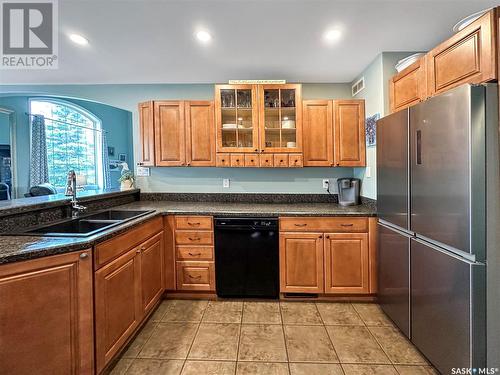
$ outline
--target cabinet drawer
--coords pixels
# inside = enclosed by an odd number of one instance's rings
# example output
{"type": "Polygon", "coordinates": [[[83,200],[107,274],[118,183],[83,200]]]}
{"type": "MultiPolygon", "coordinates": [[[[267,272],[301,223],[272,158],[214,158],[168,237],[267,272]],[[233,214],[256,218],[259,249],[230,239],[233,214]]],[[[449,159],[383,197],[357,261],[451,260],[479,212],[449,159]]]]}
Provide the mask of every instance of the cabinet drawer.
{"type": "Polygon", "coordinates": [[[176,244],[181,245],[213,245],[213,233],[210,231],[176,231],[175,236],[176,244]]]}
{"type": "Polygon", "coordinates": [[[219,167],[230,167],[231,165],[230,154],[217,154],[216,159],[216,166],[219,167]]]}
{"type": "Polygon", "coordinates": [[[288,154],[274,154],[274,167],[288,167],[288,154]]]}
{"type": "Polygon", "coordinates": [[[213,260],[213,247],[207,246],[176,246],[176,260],[189,260],[193,261],[202,260],[208,261],[213,260]]]}
{"type": "Polygon", "coordinates": [[[206,216],[176,216],[175,219],[176,229],[184,229],[191,230],[196,229],[196,230],[200,229],[204,229],[211,230],[212,228],[212,217],[206,216]]]}
{"type": "Polygon", "coordinates": [[[177,290],[209,291],[215,290],[215,281],[214,262],[199,262],[179,261],[176,263],[177,277],[177,290]]]}
{"type": "Polygon", "coordinates": [[[259,154],[260,163],[260,167],[273,167],[273,154],[261,154],[260,156],[259,154]]]}
{"type": "Polygon", "coordinates": [[[299,167],[303,167],[303,155],[301,154],[290,154],[289,157],[289,167],[293,167],[295,168],[299,167]]]}
{"type": "Polygon", "coordinates": [[[162,218],[158,217],[127,231],[123,234],[99,244],[95,245],[95,257],[96,267],[98,268],[115,258],[133,248],[157,233],[163,230],[162,218]]]}
{"type": "Polygon", "coordinates": [[[231,167],[244,167],[245,154],[231,154],[231,167]]]}
{"type": "Polygon", "coordinates": [[[244,160],[245,158],[245,167],[259,167],[259,155],[255,154],[246,154],[244,160]]]}
{"type": "Polygon", "coordinates": [[[280,219],[280,231],[311,231],[334,232],[368,232],[368,220],[364,217],[360,218],[356,217],[284,217],[280,219]]]}

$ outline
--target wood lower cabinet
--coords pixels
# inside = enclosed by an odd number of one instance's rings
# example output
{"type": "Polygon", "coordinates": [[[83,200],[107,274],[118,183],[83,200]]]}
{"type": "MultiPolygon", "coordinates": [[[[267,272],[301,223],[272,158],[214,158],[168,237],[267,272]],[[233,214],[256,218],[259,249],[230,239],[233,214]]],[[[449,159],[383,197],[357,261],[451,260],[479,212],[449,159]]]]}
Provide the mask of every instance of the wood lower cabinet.
{"type": "Polygon", "coordinates": [[[139,247],[140,248],[141,283],[142,310],[144,314],[147,314],[155,305],[163,293],[164,289],[164,279],[165,275],[164,264],[164,246],[163,233],[159,233],[139,247]]]}
{"type": "Polygon", "coordinates": [[[303,100],[303,138],[304,166],[324,166],[329,167],[333,165],[333,104],[332,100],[303,100]]]}
{"type": "Polygon", "coordinates": [[[155,142],[154,135],[154,116],[153,101],[150,101],[138,104],[139,116],[140,146],[141,147],[139,165],[144,166],[155,166],[155,151],[154,146],[155,142]]]}
{"type": "Polygon", "coordinates": [[[177,290],[194,291],[215,291],[215,279],[214,262],[177,261],[177,290]]]}
{"type": "Polygon", "coordinates": [[[186,130],[186,165],[189,166],[208,167],[207,166],[216,166],[215,141],[214,112],[214,105],[212,101],[185,101],[185,108],[186,130]]]}
{"type": "Polygon", "coordinates": [[[333,101],[334,109],[334,166],[354,167],[366,165],[365,127],[365,117],[364,100],[337,100],[333,101]]]}
{"type": "Polygon", "coordinates": [[[280,293],[345,294],[370,294],[376,292],[376,218],[356,217],[282,217],[280,221],[280,293]]]}
{"type": "Polygon", "coordinates": [[[389,91],[390,111],[393,112],[403,109],[427,99],[427,72],[426,57],[424,56],[408,67],[391,78],[389,82],[389,91]]]}
{"type": "Polygon", "coordinates": [[[368,242],[368,233],[327,233],[325,236],[324,257],[325,265],[325,293],[343,293],[347,294],[362,293],[364,294],[369,293],[369,265],[368,242]]]}
{"type": "Polygon", "coordinates": [[[101,372],[108,363],[129,339],[142,320],[144,310],[141,295],[141,277],[140,250],[133,249],[99,270],[95,274],[95,315],[96,337],[96,365],[97,373],[101,372]]]}
{"type": "Polygon", "coordinates": [[[93,337],[92,262],[91,249],[88,250],[15,263],[0,266],[0,374],[93,374],[93,337]]]}
{"type": "Polygon", "coordinates": [[[427,54],[428,68],[429,95],[434,95],[465,83],[481,83],[497,79],[496,66],[497,57],[496,32],[495,28],[497,24],[496,9],[493,9],[433,49],[427,54]]]}
{"type": "Polygon", "coordinates": [[[323,293],[323,233],[280,233],[280,291],[283,293],[323,293]]]}
{"type": "Polygon", "coordinates": [[[155,149],[155,166],[183,166],[186,162],[186,142],[185,119],[185,105],[184,101],[155,101],[154,106],[155,149]]]}

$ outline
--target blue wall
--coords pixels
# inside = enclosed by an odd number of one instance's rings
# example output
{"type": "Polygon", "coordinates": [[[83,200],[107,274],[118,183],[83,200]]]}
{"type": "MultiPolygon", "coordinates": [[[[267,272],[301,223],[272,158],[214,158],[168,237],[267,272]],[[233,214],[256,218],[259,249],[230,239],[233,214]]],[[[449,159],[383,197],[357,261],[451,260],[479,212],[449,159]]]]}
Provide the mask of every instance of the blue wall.
{"type": "Polygon", "coordinates": [[[0,113],[0,145],[10,145],[10,122],[9,115],[4,113],[0,113]]]}
{"type": "MultiPolygon", "coordinates": [[[[322,186],[322,178],[353,177],[353,168],[325,168],[273,169],[251,169],[243,168],[239,169],[223,168],[190,168],[151,168],[151,177],[137,177],[137,185],[145,192],[280,192],[326,193],[322,186]],[[222,190],[222,178],[231,178],[231,188],[222,190]]],[[[104,103],[133,112],[134,136],[134,152],[136,156],[139,152],[138,119],[137,103],[153,99],[176,99],[211,100],[214,96],[214,84],[179,84],[107,85],[38,85],[0,86],[0,94],[14,93],[61,96],[82,99],[104,103]]],[[[334,99],[351,98],[350,84],[302,84],[303,99],[334,99]]]]}
{"type": "MultiPolygon", "coordinates": [[[[21,197],[28,191],[29,184],[30,142],[30,125],[28,116],[24,114],[29,111],[29,98],[36,98],[32,95],[28,96],[4,96],[0,97],[0,107],[14,110],[16,118],[15,132],[16,142],[15,140],[16,175],[17,179],[14,183],[16,190],[17,197],[21,197]]],[[[108,131],[108,146],[114,146],[116,159],[119,153],[123,153],[127,154],[128,162],[133,165],[132,122],[132,114],[127,111],[102,104],[81,100],[59,98],[73,102],[95,114],[102,122],[103,129],[108,131]]],[[[120,186],[117,180],[119,177],[119,173],[115,171],[112,175],[112,186],[120,186]]]]}

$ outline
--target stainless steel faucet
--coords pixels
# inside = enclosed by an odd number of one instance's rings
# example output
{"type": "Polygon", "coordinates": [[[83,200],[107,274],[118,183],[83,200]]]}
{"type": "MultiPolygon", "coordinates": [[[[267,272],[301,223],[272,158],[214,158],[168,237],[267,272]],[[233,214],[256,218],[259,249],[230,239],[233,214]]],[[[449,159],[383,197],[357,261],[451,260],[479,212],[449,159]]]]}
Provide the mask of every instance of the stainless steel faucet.
{"type": "Polygon", "coordinates": [[[76,182],[76,172],[73,170],[69,170],[67,177],[67,182],[65,191],[65,195],[72,197],[71,201],[71,205],[72,217],[77,216],[78,213],[86,210],[87,208],[84,206],[79,205],[77,199],[76,195],[77,191],[76,182]]]}

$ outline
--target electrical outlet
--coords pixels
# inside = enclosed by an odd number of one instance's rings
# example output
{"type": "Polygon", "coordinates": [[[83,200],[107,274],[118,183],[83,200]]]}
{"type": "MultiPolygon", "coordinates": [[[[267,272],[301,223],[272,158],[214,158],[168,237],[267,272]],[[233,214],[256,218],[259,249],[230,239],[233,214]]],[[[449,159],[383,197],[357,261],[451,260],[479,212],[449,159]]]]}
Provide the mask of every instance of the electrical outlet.
{"type": "Polygon", "coordinates": [[[136,172],[138,177],[146,177],[150,176],[150,168],[146,167],[138,166],[136,172]]]}
{"type": "Polygon", "coordinates": [[[228,178],[224,178],[223,181],[223,188],[229,188],[230,186],[230,179],[228,178]]]}
{"type": "Polygon", "coordinates": [[[323,179],[322,182],[323,189],[325,189],[325,190],[329,188],[330,183],[329,179],[323,179]]]}

